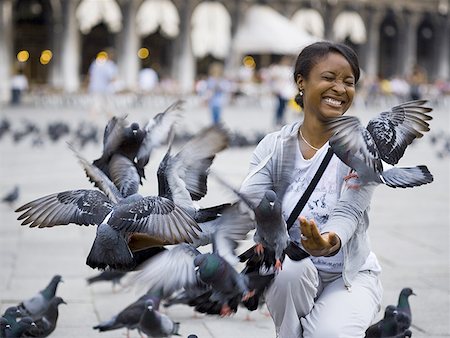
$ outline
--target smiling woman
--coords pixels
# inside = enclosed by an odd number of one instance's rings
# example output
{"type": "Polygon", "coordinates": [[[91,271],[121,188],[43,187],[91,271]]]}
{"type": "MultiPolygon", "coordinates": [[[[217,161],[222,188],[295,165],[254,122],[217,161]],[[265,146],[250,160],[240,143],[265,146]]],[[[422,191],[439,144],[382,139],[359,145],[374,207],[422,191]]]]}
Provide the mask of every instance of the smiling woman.
{"type": "Polygon", "coordinates": [[[349,168],[337,156],[327,157],[331,133],[327,125],[328,119],[344,115],[351,105],[355,94],[355,87],[360,75],[358,60],[354,51],[345,45],[328,42],[318,42],[304,48],[297,58],[293,75],[298,91],[296,101],[303,108],[304,116],[303,121],[284,126],[281,130],[267,135],[258,145],[251,159],[250,172],[241,187],[241,192],[259,201],[267,190],[273,190],[278,194],[280,187],[287,186],[282,203],[282,212],[284,219],[297,218],[297,203],[308,191],[312,191],[297,220],[289,230],[290,238],[309,253],[310,257],[297,261],[286,256],[283,263],[283,268],[276,276],[266,292],[266,302],[274,322],[278,337],[362,337],[376,315],[381,304],[382,292],[379,275],[381,270],[375,254],[371,251],[367,233],[368,223],[368,209],[375,185],[360,184],[359,189],[348,189],[344,179],[349,174],[349,168]],[[288,164],[286,158],[295,158],[295,168],[287,182],[283,182],[281,173],[288,164]],[[325,164],[326,168],[314,187],[316,172],[325,164]]]}

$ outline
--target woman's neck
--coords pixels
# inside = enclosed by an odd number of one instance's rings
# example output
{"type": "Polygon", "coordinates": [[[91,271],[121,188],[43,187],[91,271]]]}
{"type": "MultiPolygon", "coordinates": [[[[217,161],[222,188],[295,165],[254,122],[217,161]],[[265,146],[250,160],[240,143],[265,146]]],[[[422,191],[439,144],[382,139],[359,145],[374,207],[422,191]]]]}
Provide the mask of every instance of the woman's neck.
{"type": "Polygon", "coordinates": [[[309,118],[306,114],[303,122],[299,129],[298,135],[298,139],[301,151],[305,159],[311,158],[316,152],[319,149],[328,141],[331,136],[327,129],[321,121],[314,119],[309,118]]]}

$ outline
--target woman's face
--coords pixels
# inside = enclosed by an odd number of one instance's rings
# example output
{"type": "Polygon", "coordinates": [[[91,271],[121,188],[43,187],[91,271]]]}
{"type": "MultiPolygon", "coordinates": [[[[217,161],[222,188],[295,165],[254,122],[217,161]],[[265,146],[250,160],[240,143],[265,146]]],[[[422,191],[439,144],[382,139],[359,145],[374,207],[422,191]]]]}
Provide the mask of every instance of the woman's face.
{"type": "Polygon", "coordinates": [[[349,63],[340,53],[329,53],[320,60],[311,70],[308,78],[304,78],[300,75],[297,80],[297,85],[303,92],[304,111],[315,115],[321,120],[342,115],[348,110],[352,103],[355,93],[355,78],[349,63]]]}

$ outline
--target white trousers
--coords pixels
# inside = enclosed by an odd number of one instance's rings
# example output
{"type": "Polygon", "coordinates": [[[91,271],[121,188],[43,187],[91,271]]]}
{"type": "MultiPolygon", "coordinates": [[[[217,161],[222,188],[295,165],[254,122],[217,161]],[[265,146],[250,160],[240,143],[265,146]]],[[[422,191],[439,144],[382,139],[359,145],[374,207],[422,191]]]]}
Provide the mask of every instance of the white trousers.
{"type": "Polygon", "coordinates": [[[319,272],[309,258],[297,262],[291,260],[286,256],[282,269],[266,292],[266,303],[275,325],[277,338],[296,338],[300,337],[309,338],[356,338],[364,337],[365,331],[375,318],[381,307],[382,293],[382,288],[379,274],[371,271],[361,271],[355,278],[349,291],[345,286],[341,274],[335,274],[319,272]]]}

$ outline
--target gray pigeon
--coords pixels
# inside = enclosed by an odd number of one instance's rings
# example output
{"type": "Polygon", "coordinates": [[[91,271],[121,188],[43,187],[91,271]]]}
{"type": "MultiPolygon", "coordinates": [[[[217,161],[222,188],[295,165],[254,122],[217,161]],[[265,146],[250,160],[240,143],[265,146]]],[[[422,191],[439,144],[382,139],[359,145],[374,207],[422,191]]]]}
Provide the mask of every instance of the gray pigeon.
{"type": "Polygon", "coordinates": [[[388,305],[385,310],[384,316],[381,320],[376,323],[372,325],[367,329],[365,334],[365,338],[374,338],[387,337],[391,337],[396,335],[398,330],[398,326],[396,318],[397,313],[396,306],[392,305],[388,305]]]}
{"type": "Polygon", "coordinates": [[[68,304],[60,297],[55,296],[50,302],[46,311],[38,318],[34,320],[35,325],[28,329],[21,337],[46,337],[50,335],[55,329],[59,314],[58,307],[61,304],[68,304]]]}
{"type": "Polygon", "coordinates": [[[327,122],[329,129],[333,134],[330,140],[330,144],[335,154],[346,164],[357,172],[352,174],[347,178],[358,176],[363,185],[371,182],[382,183],[394,188],[399,187],[403,188],[419,186],[433,181],[433,177],[426,166],[422,165],[402,168],[393,167],[388,170],[384,170],[382,161],[393,166],[401,159],[408,145],[418,138],[422,137],[424,132],[430,131],[428,121],[433,118],[428,114],[433,109],[423,106],[428,101],[422,100],[407,102],[392,108],[388,112],[383,112],[368,122],[367,127],[363,127],[359,119],[354,116],[342,116],[331,119],[327,122]]]}
{"type": "Polygon", "coordinates": [[[121,279],[128,273],[126,271],[110,270],[106,270],[94,276],[87,278],[87,282],[88,284],[89,285],[100,282],[111,282],[112,284],[113,292],[115,289],[116,285],[121,283],[121,279]]]}
{"type": "Polygon", "coordinates": [[[33,320],[41,317],[48,307],[55,296],[59,283],[62,282],[62,277],[59,275],[55,275],[51,280],[47,286],[42,290],[32,297],[22,302],[17,306],[23,316],[30,316],[33,320]]]}
{"type": "Polygon", "coordinates": [[[282,265],[281,260],[284,254],[284,250],[287,248],[291,241],[288,231],[286,222],[282,213],[282,202],[286,191],[291,182],[291,175],[295,166],[295,152],[296,142],[288,142],[285,146],[283,154],[281,173],[276,185],[272,189],[266,190],[261,198],[255,200],[256,196],[250,196],[240,192],[233,188],[227,183],[216,175],[217,180],[230,189],[244,202],[254,215],[256,227],[256,231],[254,235],[254,240],[256,244],[255,251],[259,254],[263,254],[265,249],[273,251],[275,256],[275,262],[274,266],[276,270],[280,270],[282,265]]]}
{"type": "Polygon", "coordinates": [[[145,309],[145,302],[151,298],[154,302],[154,303],[159,305],[160,298],[154,294],[150,294],[146,293],[137,300],[131,304],[107,321],[105,321],[93,327],[93,329],[99,330],[99,332],[103,332],[125,328],[127,329],[127,336],[129,330],[138,329],[138,325],[142,315],[145,309]]]}
{"type": "Polygon", "coordinates": [[[27,316],[20,319],[16,324],[16,325],[12,326],[8,329],[5,330],[5,338],[12,338],[23,337],[24,333],[31,328],[36,326],[32,318],[27,316]]]}
{"type": "Polygon", "coordinates": [[[6,330],[10,330],[11,326],[6,318],[2,317],[0,317],[0,337],[5,337],[6,335],[6,330]]]}
{"type": "Polygon", "coordinates": [[[5,195],[2,198],[2,202],[12,205],[19,197],[20,189],[18,185],[15,185],[14,188],[5,195]]]}
{"type": "MultiPolygon", "coordinates": [[[[196,297],[206,297],[205,302],[211,303],[217,303],[217,313],[227,315],[236,309],[238,303],[252,294],[248,287],[246,277],[235,270],[234,266],[237,262],[234,250],[236,249],[238,240],[245,238],[248,230],[239,223],[233,223],[235,206],[225,212],[220,219],[223,224],[217,228],[213,236],[213,251],[209,253],[202,253],[192,245],[186,244],[180,244],[152,258],[142,266],[141,271],[130,281],[135,285],[143,285],[151,290],[161,290],[164,299],[182,290],[196,297]],[[237,300],[234,307],[229,304],[237,300]]],[[[199,304],[195,302],[196,309],[199,304]]]]}
{"type": "Polygon", "coordinates": [[[179,323],[175,322],[166,315],[159,312],[158,310],[159,304],[155,304],[153,300],[151,298],[145,302],[145,309],[140,319],[138,328],[144,333],[150,337],[158,338],[161,337],[170,337],[174,335],[181,336],[178,332],[179,328],[179,323]]]}
{"type": "Polygon", "coordinates": [[[410,327],[412,320],[412,315],[410,306],[409,301],[409,296],[414,295],[416,295],[411,288],[407,287],[402,289],[400,293],[398,298],[397,309],[398,313],[403,315],[402,318],[402,325],[401,325],[404,330],[408,329],[410,327]]]}
{"type": "Polygon", "coordinates": [[[101,157],[92,163],[102,170],[106,175],[117,187],[124,197],[128,196],[137,192],[138,185],[142,183],[142,178],[145,178],[144,167],[148,162],[153,149],[167,142],[169,133],[181,115],[180,110],[183,101],[178,100],[161,113],[158,114],[141,129],[138,123],[134,122],[130,126],[126,126],[126,122],[125,117],[114,117],[110,120],[105,128],[103,144],[104,146],[103,152],[101,157]]]}
{"type": "Polygon", "coordinates": [[[81,155],[77,155],[86,172],[103,192],[92,190],[73,190],[49,195],[30,202],[17,209],[16,212],[24,212],[17,219],[23,220],[22,225],[30,224],[30,226],[47,227],[72,223],[83,225],[98,224],[97,235],[87,261],[91,267],[104,269],[108,266],[118,269],[127,269],[134,267],[131,252],[127,245],[130,235],[134,233],[144,233],[154,237],[167,244],[173,244],[181,242],[190,242],[197,237],[197,233],[201,231],[196,222],[182,209],[175,205],[173,201],[159,196],[151,196],[143,197],[137,194],[123,198],[117,189],[104,173],[84,159],[81,155]]]}

